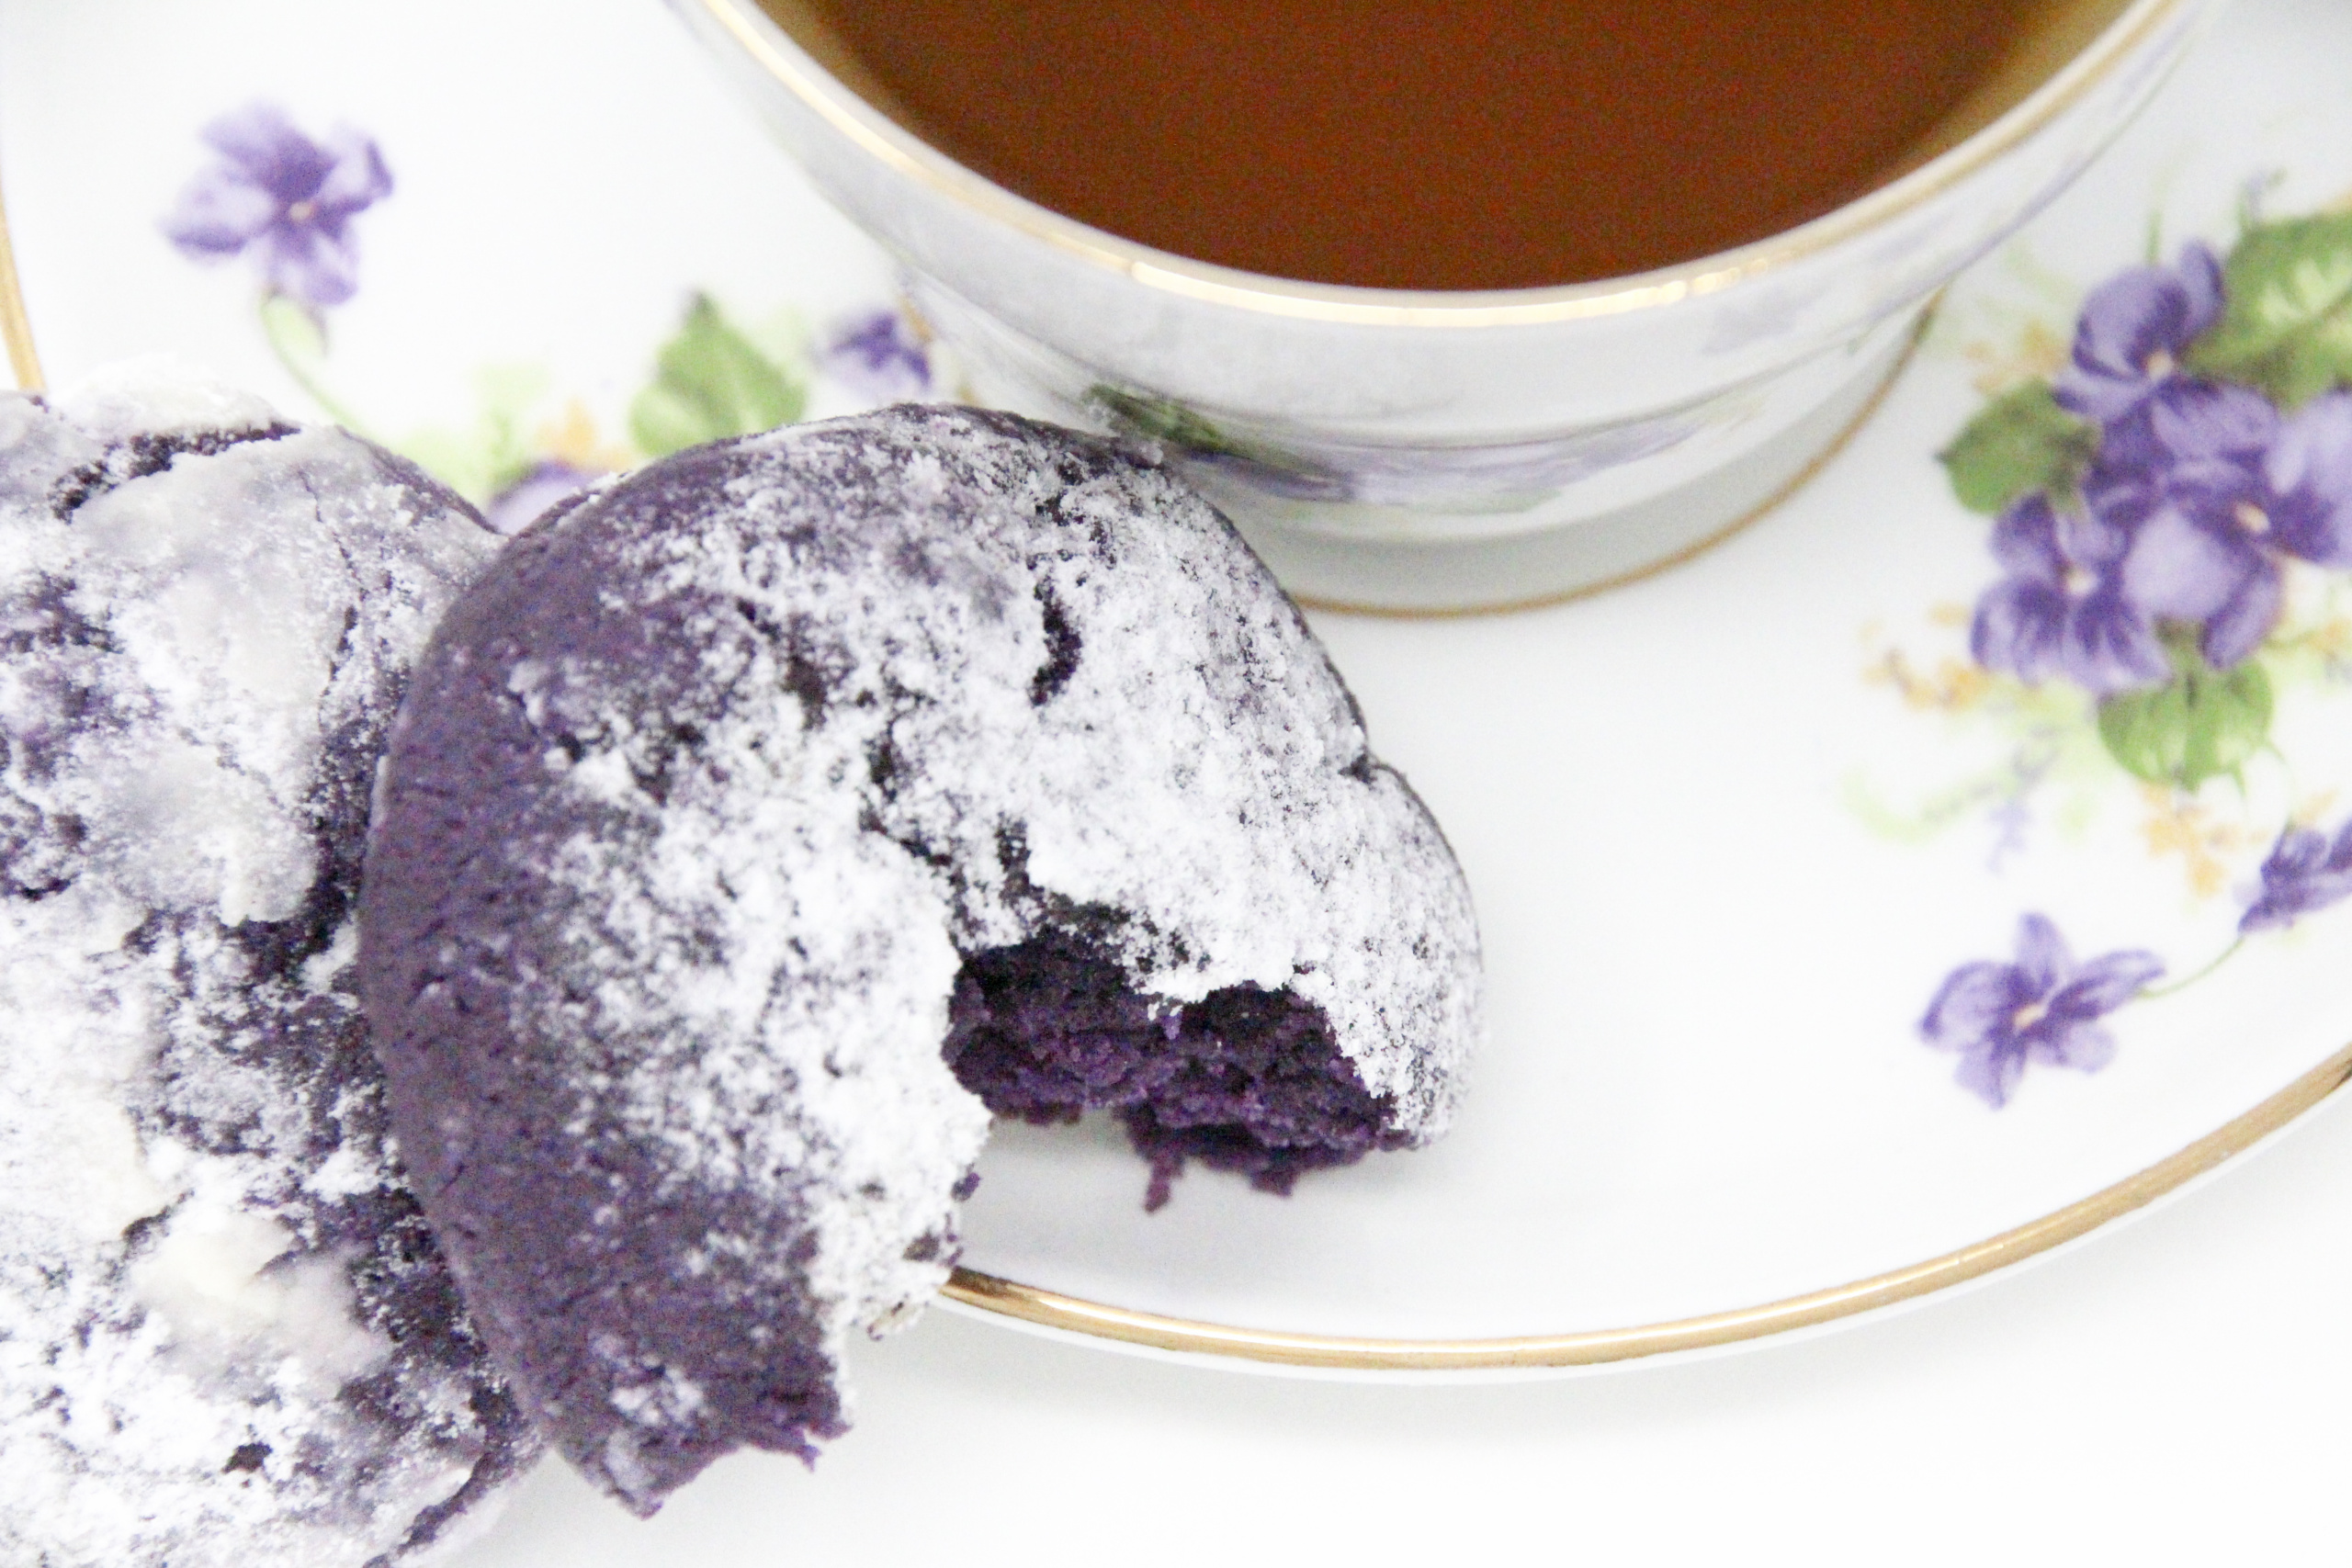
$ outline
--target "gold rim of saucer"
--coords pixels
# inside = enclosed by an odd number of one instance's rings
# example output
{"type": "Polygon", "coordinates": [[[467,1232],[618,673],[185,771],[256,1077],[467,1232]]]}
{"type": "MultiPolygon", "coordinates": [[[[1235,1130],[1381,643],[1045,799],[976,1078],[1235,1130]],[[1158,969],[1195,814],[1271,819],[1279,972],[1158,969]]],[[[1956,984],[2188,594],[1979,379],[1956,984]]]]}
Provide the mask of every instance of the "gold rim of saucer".
{"type": "Polygon", "coordinates": [[[39,393],[45,385],[21,291],[18,273],[14,258],[4,201],[0,201],[0,338],[4,338],[15,383],[19,389],[39,393]]]}
{"type": "Polygon", "coordinates": [[[1122,239],[1021,197],[948,158],[848,87],[751,0],[677,0],[698,7],[775,81],[844,138],[906,178],[1056,249],[1168,294],[1269,315],[1351,325],[1462,329],[1555,322],[1629,313],[1712,294],[1773,272],[1912,210],[2018,145],[2064,112],[2130,59],[2147,38],[2189,11],[2200,0],[2136,0],[2080,51],[2013,106],[1954,146],[1872,192],[1781,235],[1665,268],[1622,277],[1538,289],[1446,292],[1379,289],[1289,280],[1200,262],[1122,239]]]}
{"type": "Polygon", "coordinates": [[[2075,1241],[2180,1189],[2281,1130],[2352,1081],[2352,1045],[2347,1045],[2282,1089],[2186,1148],[2071,1205],[1984,1240],[1904,1268],[1766,1303],[1645,1325],[1550,1335],[1460,1339],[1395,1339],[1263,1330],[1191,1320],[1095,1303],[968,1269],[956,1269],[943,1294],[959,1305],[1031,1325],[1161,1351],[1291,1368],[1421,1373],[1586,1367],[1719,1348],[1831,1323],[1918,1299],[1979,1279],[2075,1241]]]}

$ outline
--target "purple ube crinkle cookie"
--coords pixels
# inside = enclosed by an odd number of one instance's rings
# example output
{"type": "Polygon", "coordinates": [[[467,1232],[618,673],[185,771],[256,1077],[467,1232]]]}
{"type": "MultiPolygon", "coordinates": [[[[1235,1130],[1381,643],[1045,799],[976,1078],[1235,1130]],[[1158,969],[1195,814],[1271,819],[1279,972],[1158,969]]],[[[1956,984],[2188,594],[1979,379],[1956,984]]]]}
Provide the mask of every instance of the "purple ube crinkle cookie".
{"type": "Polygon", "coordinates": [[[1466,888],[1435,826],[1400,778],[1370,758],[1357,709],[1295,609],[1210,507],[1134,451],[1001,414],[907,407],[701,448],[662,461],[527,530],[445,620],[396,728],[365,883],[361,969],[404,1151],[487,1334],[554,1443],[623,1501],[642,1511],[738,1444],[802,1452],[843,1428],[839,1359],[849,1330],[893,1327],[943,1284],[989,1110],[1050,1121],[1115,1108],[1164,1187],[1189,1157],[1237,1169],[1280,1191],[1299,1171],[1433,1138],[1450,1117],[1478,1022],[1477,940],[1466,888]]]}
{"type": "Polygon", "coordinates": [[[435,617],[496,545],[463,505],[411,467],[338,430],[297,430],[246,396],[146,366],[51,401],[0,393],[0,1562],[49,1568],[345,1568],[417,1561],[453,1540],[465,1513],[535,1456],[539,1446],[475,1337],[390,1148],[382,1094],[353,987],[354,924],[368,791],[403,679],[435,617]]]}

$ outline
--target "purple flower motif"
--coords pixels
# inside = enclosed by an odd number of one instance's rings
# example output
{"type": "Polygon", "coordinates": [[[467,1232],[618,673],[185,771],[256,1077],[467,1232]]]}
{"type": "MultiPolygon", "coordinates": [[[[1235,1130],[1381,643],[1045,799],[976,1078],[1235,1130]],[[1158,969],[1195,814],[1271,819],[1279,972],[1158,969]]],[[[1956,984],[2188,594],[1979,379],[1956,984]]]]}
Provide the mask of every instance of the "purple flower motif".
{"type": "Polygon", "coordinates": [[[2260,888],[2239,923],[2242,935],[2264,930],[2284,930],[2302,916],[2352,897],[2352,819],[2348,819],[2332,842],[2320,829],[2290,826],[2281,834],[2260,870],[2260,888]]]}
{"type": "Polygon", "coordinates": [[[2265,455],[2264,470],[2269,502],[2263,526],[2256,530],[2272,548],[2327,568],[2352,569],[2352,393],[2339,390],[2318,397],[2287,421],[2265,455]]]}
{"type": "Polygon", "coordinates": [[[2219,321],[2223,307],[2223,279],[2220,261],[2209,247],[2195,242],[2184,247],[2175,267],[2145,266],[2124,271],[2090,294],[2079,320],[2069,368],[2058,378],[2055,400],[2067,410],[2111,426],[2139,412],[2175,378],[2179,362],[2194,341],[2219,321]]]}
{"type": "Polygon", "coordinates": [[[2132,545],[2132,519],[2109,496],[2086,488],[2085,505],[2060,511],[2038,491],[2015,502],[1996,523],[1990,547],[2007,575],[1979,600],[1972,630],[1972,651],[1979,663],[2036,684],[2054,675],[2074,681],[2097,695],[2165,682],[2172,671],[2149,615],[2124,589],[2122,570],[2132,545]]]}
{"type": "Polygon", "coordinates": [[[1967,963],[1946,978],[1918,1028],[1928,1045],[1962,1055],[1955,1080],[1996,1109],[2007,1101],[2030,1060],[2095,1073],[2112,1060],[2117,1044],[2098,1021],[2125,1004],[2162,974],[2165,966],[2154,954],[2136,949],[2112,953],[2078,966],[2053,924],[2041,914],[2027,914],[2020,922],[2016,963],[1967,963]]]}
{"type": "Polygon", "coordinates": [[[2149,478],[2149,508],[2121,573],[2127,595],[2154,617],[2202,625],[2199,651],[2214,669],[2229,669],[2253,653],[2269,634],[2284,598],[2281,560],[2290,556],[2331,567],[2352,567],[2352,393],[2330,392],[2283,422],[2267,399],[2245,388],[2199,385],[2190,394],[2168,397],[2152,411],[2150,427],[2164,458],[2149,478]]]}
{"type": "Polygon", "coordinates": [[[315,310],[343,303],[356,291],[356,251],[348,220],[391,191],[391,177],[374,141],[350,130],[337,130],[322,144],[307,138],[275,106],[257,103],[212,121],[201,138],[222,160],[190,181],[162,228],[182,252],[199,260],[221,260],[243,253],[254,254],[270,291],[286,295],[315,310]]]}
{"type": "Polygon", "coordinates": [[[494,532],[506,536],[516,535],[560,502],[583,491],[604,475],[600,470],[583,468],[559,459],[545,459],[499,492],[483,508],[483,520],[494,532]]]}
{"type": "Polygon", "coordinates": [[[845,320],[830,334],[819,359],[825,371],[862,395],[887,401],[923,397],[932,389],[932,371],[927,351],[899,311],[877,309],[845,320]]]}

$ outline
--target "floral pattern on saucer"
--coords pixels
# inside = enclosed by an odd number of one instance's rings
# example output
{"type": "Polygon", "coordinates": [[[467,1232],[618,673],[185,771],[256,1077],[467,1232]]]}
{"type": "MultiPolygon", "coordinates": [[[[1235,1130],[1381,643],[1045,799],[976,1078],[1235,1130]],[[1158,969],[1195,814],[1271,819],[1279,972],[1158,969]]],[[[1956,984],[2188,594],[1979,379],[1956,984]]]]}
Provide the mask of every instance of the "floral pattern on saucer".
{"type": "Polygon", "coordinates": [[[500,533],[515,533],[552,504],[603,477],[693,445],[797,422],[808,410],[812,384],[826,378],[854,400],[879,403],[933,396],[936,380],[927,331],[902,309],[878,307],[854,312],[814,335],[787,310],[753,327],[733,321],[707,293],[691,293],[675,333],[654,350],[651,377],[629,403],[624,433],[602,432],[582,399],[559,397],[548,373],[529,365],[489,367],[477,376],[478,411],[471,424],[384,438],[334,387],[329,365],[329,313],[359,289],[359,216],[394,192],[391,170],[375,139],[346,126],[314,141],[277,105],[258,101],[216,118],[199,135],[216,157],[189,181],[160,228],[184,256],[209,265],[243,258],[260,273],[259,323],[277,360],[329,417],[411,457],[477,504],[500,533]]]}
{"type": "MultiPolygon", "coordinates": [[[[2352,694],[2352,212],[2265,220],[2251,211],[2227,254],[2197,241],[2106,280],[2062,324],[2045,304],[1998,344],[1972,344],[1985,403],[1939,456],[1959,502],[1989,519],[1987,573],[1971,601],[1931,609],[1950,649],[1926,657],[1873,631],[1867,674],[1912,708],[1996,734],[1999,760],[1900,809],[1857,784],[1849,804],[1883,835],[1917,840],[1979,818],[1991,829],[1994,873],[2036,852],[2042,840],[2127,802],[2150,855],[2177,863],[2194,900],[2236,899],[2235,932],[2217,956],[2132,945],[2078,960],[2052,913],[2022,912],[2008,957],[1975,956],[1951,968],[1915,1026],[1923,1043],[1955,1057],[1958,1084],[1996,1108],[2008,1102],[2035,1066],[2098,1072],[2129,1040],[2114,1021],[2202,979],[2245,944],[2352,898],[2352,829],[2329,789],[2294,776],[2278,727],[2281,694],[2301,688],[2352,694]],[[2250,791],[2249,776],[2267,769],[2278,787],[2250,791]]],[[[334,312],[358,294],[368,214],[397,194],[392,165],[372,135],[344,126],[314,139],[277,106],[258,102],[218,117],[199,133],[209,154],[158,226],[191,262],[250,266],[258,276],[257,321],[274,355],[329,416],[409,456],[462,492],[507,534],[597,479],[695,444],[798,421],[821,386],[834,406],[940,396],[945,377],[925,326],[904,306],[874,305],[811,330],[789,309],[751,320],[693,290],[619,419],[602,422],[540,366],[502,364],[479,370],[470,420],[386,436],[336,387],[329,342],[334,312]]],[[[1669,446],[1695,427],[1668,422],[1577,444],[1430,453],[1429,462],[1291,450],[1231,435],[1192,411],[1096,387],[1089,404],[1104,420],[1297,500],[1453,505],[1465,473],[1511,504],[1532,504],[1567,477],[1669,446]]]]}
{"type": "Polygon", "coordinates": [[[2103,1019],[2202,979],[2252,939],[2352,897],[2352,821],[2324,821],[2331,792],[2296,795],[2290,754],[2278,733],[2280,693],[2298,684],[2352,689],[2352,212],[2266,220],[2250,208],[2226,256],[2200,241],[2111,277],[2088,293],[2068,340],[2036,323],[2007,355],[1980,352],[1988,401],[1939,456],[1958,501],[1990,518],[1991,579],[1969,607],[1944,606],[1938,618],[1965,634],[1967,653],[1928,667],[1893,646],[1878,650],[1870,671],[1918,708],[1972,715],[2006,728],[2013,739],[2006,766],[1957,786],[1907,824],[1860,799],[1883,825],[1929,831],[1984,806],[1997,831],[1993,867],[2025,848],[2035,798],[2063,788],[2078,820],[2122,784],[2144,806],[2149,852],[2180,857],[2196,897],[2235,890],[2243,907],[2233,941],[2183,981],[2157,989],[2166,961],[2138,947],[2077,964],[2050,917],[2023,916],[2014,962],[1973,960],[1950,973],[1917,1025],[1925,1043],[1960,1055],[1957,1081],[1996,1108],[2007,1102],[2031,1062],[2097,1072],[2118,1049],[2103,1019]],[[2267,766],[2290,782],[2285,818],[2264,826],[2248,772],[2267,766]]]}

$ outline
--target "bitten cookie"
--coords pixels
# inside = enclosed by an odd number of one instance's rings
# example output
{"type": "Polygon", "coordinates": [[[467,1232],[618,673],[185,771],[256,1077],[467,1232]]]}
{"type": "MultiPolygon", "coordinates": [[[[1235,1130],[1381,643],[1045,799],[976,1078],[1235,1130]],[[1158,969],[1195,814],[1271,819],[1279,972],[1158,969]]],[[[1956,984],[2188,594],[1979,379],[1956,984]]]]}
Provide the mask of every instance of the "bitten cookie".
{"type": "Polygon", "coordinates": [[[408,1561],[452,1540],[460,1517],[536,1455],[539,1447],[472,1331],[396,1162],[353,985],[354,912],[374,768],[408,668],[436,615],[496,545],[464,505],[408,465],[338,430],[296,430],[249,397],[150,366],[131,368],[55,401],[0,393],[0,1011],[8,1035],[0,1057],[0,1561],[51,1568],[355,1568],[408,1561]]]}
{"type": "Polygon", "coordinates": [[[574,1463],[641,1511],[739,1443],[801,1452],[842,1428],[840,1359],[846,1332],[900,1321],[944,1282],[989,1110],[1050,1121],[1114,1108],[1152,1168],[1155,1201],[1188,1158],[1235,1168],[1280,1191],[1301,1171],[1428,1140],[1445,1126],[1478,1025],[1477,939],[1465,886],[1434,823],[1400,778],[1370,756],[1358,711],[1299,615],[1220,516],[1135,451],[1001,414],[910,407],[701,448],[660,462],[526,531],[444,621],[395,730],[365,886],[361,968],[403,1149],[478,1314],[531,1409],[574,1463]]]}

